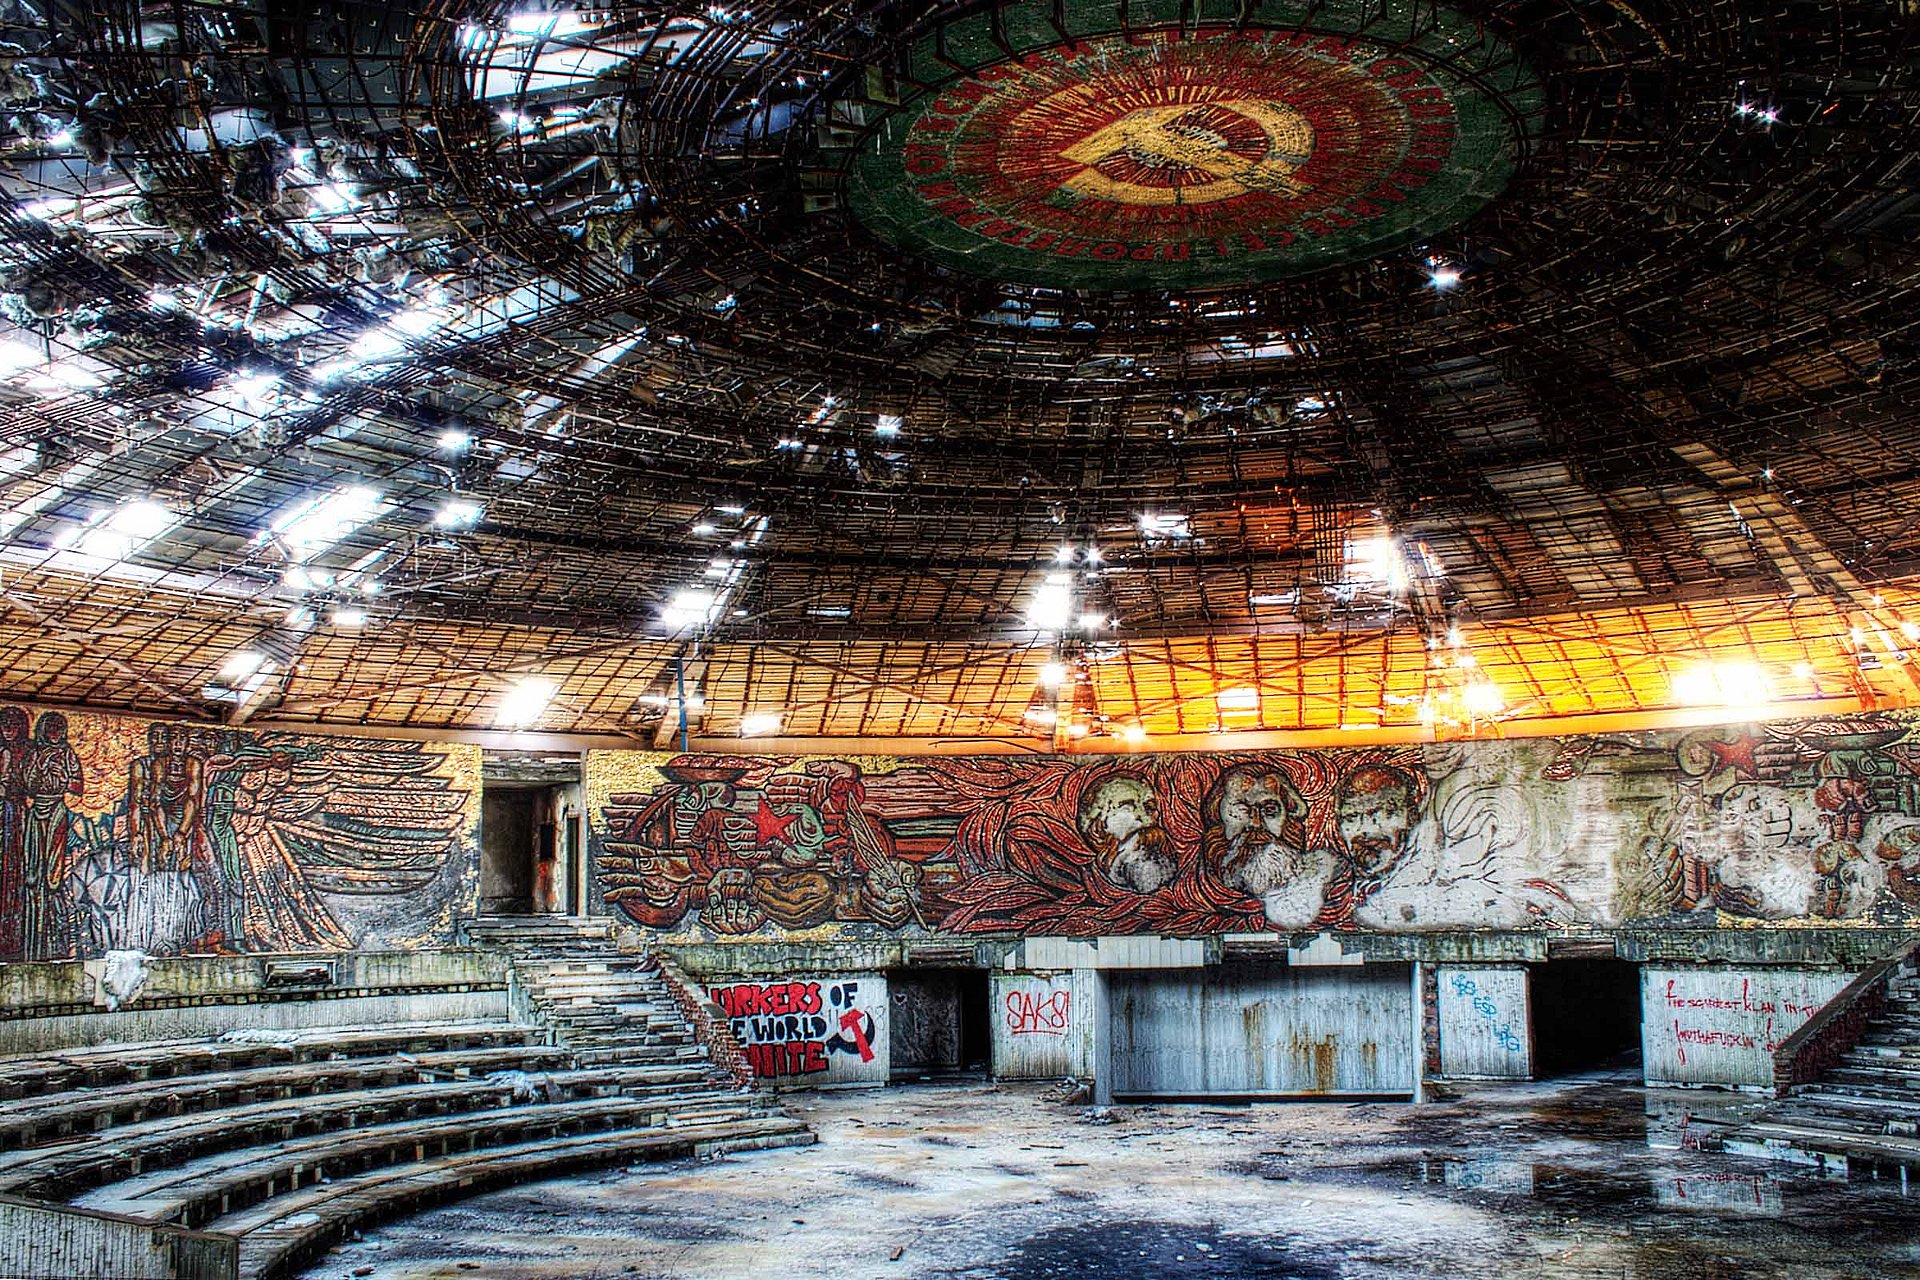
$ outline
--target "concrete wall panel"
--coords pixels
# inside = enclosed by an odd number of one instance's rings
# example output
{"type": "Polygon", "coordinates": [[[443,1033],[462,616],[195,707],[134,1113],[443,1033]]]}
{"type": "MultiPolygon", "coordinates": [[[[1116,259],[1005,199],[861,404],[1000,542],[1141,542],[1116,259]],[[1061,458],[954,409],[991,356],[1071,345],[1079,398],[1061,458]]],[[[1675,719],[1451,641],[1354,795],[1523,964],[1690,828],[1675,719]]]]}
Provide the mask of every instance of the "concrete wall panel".
{"type": "Polygon", "coordinates": [[[1650,1084],[1717,1085],[1764,1088],[1773,1084],[1772,1051],[1848,983],[1853,975],[1845,972],[1781,967],[1761,968],[1722,966],[1667,968],[1648,966],[1642,970],[1643,1044],[1646,1082],[1650,1084]]]}
{"type": "Polygon", "coordinates": [[[1301,1095],[1413,1093],[1418,1059],[1410,966],[1388,965],[1308,970],[1239,964],[1200,972],[1107,972],[1111,1032],[1111,1090],[1114,1095],[1301,1095]]]}
{"type": "Polygon", "coordinates": [[[1515,968],[1442,966],[1437,970],[1441,1073],[1451,1078],[1526,1079],[1532,1075],[1531,1023],[1526,970],[1515,968]]]}
{"type": "Polygon", "coordinates": [[[773,980],[710,981],[707,994],[729,1014],[730,1026],[757,1075],[780,1082],[809,1085],[886,1084],[890,1068],[890,1012],[887,980],[877,975],[862,974],[819,978],[807,977],[773,980]]]}
{"type": "Polygon", "coordinates": [[[73,1280],[77,1277],[111,1277],[118,1280],[231,1280],[238,1275],[238,1245],[233,1236],[194,1231],[61,1205],[42,1204],[9,1196],[0,1198],[0,1273],[17,1280],[73,1280]]]}
{"type": "Polygon", "coordinates": [[[1092,1070],[1093,1002],[1090,989],[1096,977],[1088,970],[1053,973],[996,972],[991,977],[989,1014],[991,1021],[993,1073],[1001,1079],[1030,1079],[1087,1078],[1092,1070]]]}

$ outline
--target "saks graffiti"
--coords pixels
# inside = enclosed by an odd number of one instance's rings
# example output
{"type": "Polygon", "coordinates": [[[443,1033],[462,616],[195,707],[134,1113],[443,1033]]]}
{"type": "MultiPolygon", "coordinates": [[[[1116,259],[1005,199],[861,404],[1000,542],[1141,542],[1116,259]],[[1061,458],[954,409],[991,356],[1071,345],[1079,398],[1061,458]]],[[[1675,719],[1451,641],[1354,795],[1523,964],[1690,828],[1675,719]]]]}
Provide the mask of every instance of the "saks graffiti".
{"type": "Polygon", "coordinates": [[[856,981],[826,984],[814,980],[773,983],[743,983],[708,988],[709,997],[727,1013],[732,1031],[755,1074],[766,1077],[814,1074],[829,1071],[829,1054],[848,1054],[864,1063],[874,1061],[874,1017],[858,1007],[860,984],[856,981]]]}
{"type": "Polygon", "coordinates": [[[1071,1023],[1071,991],[1064,989],[1050,991],[1042,988],[1030,990],[1011,989],[1004,999],[1007,1030],[1012,1035],[1066,1035],[1071,1023]]]}

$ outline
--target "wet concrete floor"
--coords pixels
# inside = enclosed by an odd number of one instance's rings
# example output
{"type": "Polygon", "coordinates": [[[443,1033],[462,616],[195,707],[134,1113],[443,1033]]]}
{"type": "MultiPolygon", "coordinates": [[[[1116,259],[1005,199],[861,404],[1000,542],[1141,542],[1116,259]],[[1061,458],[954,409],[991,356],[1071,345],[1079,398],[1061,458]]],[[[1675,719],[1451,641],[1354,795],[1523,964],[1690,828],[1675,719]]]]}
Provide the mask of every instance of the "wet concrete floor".
{"type": "Polygon", "coordinates": [[[1631,1074],[1598,1074],[1545,1084],[1456,1086],[1426,1105],[1327,1103],[1118,1107],[1114,1124],[1083,1123],[1081,1107],[1054,1103],[1043,1086],[962,1084],[792,1095],[791,1103],[820,1133],[819,1146],[611,1171],[498,1191],[389,1225],[341,1247],[304,1274],[311,1279],[442,1280],[480,1276],[502,1280],[787,1280],[798,1277],[1006,1280],[1095,1277],[1237,1277],[1283,1280],[1424,1276],[1733,1280],[1738,1277],[1920,1277],[1920,1180],[1856,1175],[1851,1182],[1698,1149],[1699,1135],[1756,1107],[1738,1095],[1641,1089],[1631,1074]]]}

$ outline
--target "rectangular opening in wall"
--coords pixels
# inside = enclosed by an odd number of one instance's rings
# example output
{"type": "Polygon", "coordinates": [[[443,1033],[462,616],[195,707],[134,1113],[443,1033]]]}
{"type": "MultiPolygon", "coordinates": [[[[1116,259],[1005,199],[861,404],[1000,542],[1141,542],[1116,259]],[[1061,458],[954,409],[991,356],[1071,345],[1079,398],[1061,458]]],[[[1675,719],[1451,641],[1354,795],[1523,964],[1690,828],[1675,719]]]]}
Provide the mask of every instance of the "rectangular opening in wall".
{"type": "Polygon", "coordinates": [[[1604,1069],[1622,1069],[1640,1063],[1642,1008],[1638,965],[1617,959],[1552,959],[1529,969],[1530,1001],[1534,1032],[1536,1077],[1542,1079],[1604,1069]]]}
{"type": "Polygon", "coordinates": [[[581,814],[573,813],[567,817],[565,838],[567,875],[566,882],[566,913],[572,917],[584,914],[586,874],[581,814]]]}
{"type": "Polygon", "coordinates": [[[502,788],[490,784],[483,787],[481,842],[480,910],[483,915],[515,915],[532,913],[534,903],[536,816],[543,792],[528,788],[502,788]]]}
{"type": "Polygon", "coordinates": [[[482,798],[480,910],[483,915],[553,914],[570,911],[582,888],[572,852],[561,847],[581,809],[581,756],[576,753],[488,751],[482,759],[482,798]]]}
{"type": "Polygon", "coordinates": [[[989,1069],[987,972],[976,969],[915,969],[891,971],[887,976],[891,1012],[889,1036],[892,1079],[913,1080],[985,1073],[989,1069]]]}

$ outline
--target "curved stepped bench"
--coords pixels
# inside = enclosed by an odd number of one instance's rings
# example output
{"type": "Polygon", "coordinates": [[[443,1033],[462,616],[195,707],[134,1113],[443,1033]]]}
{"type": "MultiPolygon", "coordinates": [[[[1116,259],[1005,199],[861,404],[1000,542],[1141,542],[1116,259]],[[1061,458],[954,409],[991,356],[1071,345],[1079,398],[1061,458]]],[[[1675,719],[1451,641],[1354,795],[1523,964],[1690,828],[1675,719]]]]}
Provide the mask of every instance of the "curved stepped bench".
{"type": "Polygon", "coordinates": [[[83,1230],[88,1221],[210,1233],[194,1237],[224,1252],[217,1280],[237,1256],[247,1277],[280,1276],[359,1226],[487,1187],[586,1167],[809,1143],[814,1136],[767,1092],[740,1088],[729,1064],[712,1060],[656,967],[589,938],[539,969],[537,1005],[554,1015],[550,1023],[438,1023],[231,1033],[217,1040],[173,1040],[0,1058],[0,1191],[40,1211],[66,1209],[58,1230],[83,1230]]]}
{"type": "Polygon", "coordinates": [[[570,1054],[555,1045],[532,1044],[489,1049],[401,1053],[363,1059],[330,1059],[290,1065],[244,1068],[192,1077],[193,1090],[183,1092],[179,1078],[170,1077],[106,1089],[84,1088],[0,1103],[0,1151],[12,1151],[63,1138],[162,1117],[270,1101],[400,1085],[438,1078],[460,1079],[508,1070],[543,1071],[570,1066],[570,1054]]]}
{"type": "Polygon", "coordinates": [[[522,1020],[230,1032],[219,1039],[157,1041],[0,1059],[0,1191],[62,1232],[89,1229],[183,1232],[221,1256],[204,1280],[256,1277],[279,1277],[362,1224],[488,1187],[587,1167],[810,1143],[814,1134],[751,1082],[730,1040],[706,1023],[684,980],[650,958],[620,952],[606,922],[479,921],[474,940],[505,953],[522,1020]]]}
{"type": "Polygon", "coordinates": [[[239,1237],[240,1276],[247,1280],[275,1280],[363,1225],[498,1186],[512,1185],[575,1170],[641,1161],[695,1157],[812,1143],[816,1138],[801,1122],[782,1116],[672,1127],[618,1129],[566,1138],[506,1146],[403,1164],[292,1191],[253,1208],[226,1214],[209,1222],[207,1229],[239,1237]]]}
{"type": "Polygon", "coordinates": [[[193,1228],[203,1227],[217,1218],[309,1185],[405,1163],[613,1130],[647,1129],[660,1134],[673,1128],[765,1118],[762,1099],[730,1092],[712,1091],[669,1098],[613,1096],[554,1103],[535,1103],[303,1137],[191,1159],[101,1187],[73,1201],[81,1207],[193,1228]]]}
{"type": "Polygon", "coordinates": [[[0,1099],[13,1100],[84,1088],[102,1088],[267,1065],[309,1062],[343,1056],[452,1051],[540,1044],[546,1039],[542,1028],[512,1023],[397,1023],[375,1028],[329,1028],[246,1037],[161,1041],[0,1058],[0,1099]]]}
{"type": "Polygon", "coordinates": [[[592,1098],[638,1089],[649,1099],[664,1100],[712,1090],[712,1082],[701,1069],[669,1068],[544,1073],[533,1081],[512,1075],[411,1083],[194,1111],[121,1126],[64,1143],[0,1155],[0,1191],[62,1200],[143,1171],[210,1154],[292,1140],[307,1135],[326,1135],[512,1107],[533,1088],[550,1103],[592,1098]]]}

